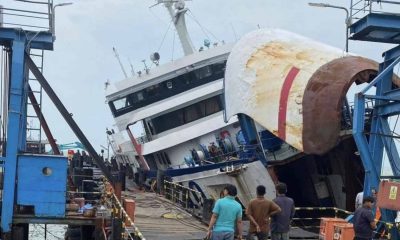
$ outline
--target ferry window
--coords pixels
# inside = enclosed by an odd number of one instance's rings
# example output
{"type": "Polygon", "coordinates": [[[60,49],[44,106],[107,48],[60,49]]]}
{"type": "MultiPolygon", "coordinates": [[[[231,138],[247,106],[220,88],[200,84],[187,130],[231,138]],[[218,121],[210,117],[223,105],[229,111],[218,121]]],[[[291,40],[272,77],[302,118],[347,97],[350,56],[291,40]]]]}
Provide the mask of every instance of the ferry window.
{"type": "Polygon", "coordinates": [[[164,163],[164,162],[160,154],[159,153],[155,154],[157,155],[157,159],[160,165],[163,165],[164,163]]]}
{"type": "Polygon", "coordinates": [[[172,112],[162,115],[152,119],[151,122],[154,128],[154,133],[157,134],[183,125],[189,123],[207,116],[213,114],[222,110],[221,96],[220,95],[204,100],[181,109],[176,110],[172,112]]]}
{"type": "Polygon", "coordinates": [[[196,103],[195,105],[190,106],[184,109],[185,118],[185,122],[191,122],[196,120],[202,117],[199,107],[196,103]]]}
{"type": "Polygon", "coordinates": [[[125,108],[130,106],[130,102],[129,102],[127,97],[123,98],[116,100],[113,102],[114,106],[116,109],[117,110],[125,108]]]}
{"type": "Polygon", "coordinates": [[[147,123],[148,129],[152,135],[156,134],[154,133],[154,129],[152,125],[152,122],[150,121],[145,122],[147,123]]]}
{"type": "Polygon", "coordinates": [[[217,63],[194,70],[176,77],[154,85],[139,91],[130,94],[124,98],[109,103],[111,109],[115,117],[117,117],[129,112],[156,102],[168,98],[186,91],[211,82],[223,78],[225,69],[226,61],[217,63]]]}
{"type": "Polygon", "coordinates": [[[136,94],[138,101],[142,101],[144,99],[143,94],[143,92],[139,92],[136,94]]]}
{"type": "Polygon", "coordinates": [[[182,76],[183,78],[182,77],[184,84],[188,85],[189,84],[192,82],[193,76],[192,78],[191,74],[185,74],[182,76]]]}
{"type": "Polygon", "coordinates": [[[159,92],[159,84],[157,84],[152,86],[151,86],[147,88],[146,89],[147,96],[151,97],[157,95],[159,92]]]}
{"type": "Polygon", "coordinates": [[[201,68],[194,71],[195,75],[196,75],[197,79],[202,79],[208,77],[212,75],[212,71],[210,66],[206,66],[206,67],[201,68]]]}
{"type": "Polygon", "coordinates": [[[221,103],[220,99],[216,98],[210,98],[212,99],[208,99],[205,103],[205,107],[206,115],[209,115],[217,112],[221,110],[221,103]]]}
{"type": "Polygon", "coordinates": [[[226,63],[225,62],[223,63],[215,64],[211,66],[212,68],[213,73],[216,74],[224,74],[225,70],[226,63]]]}
{"type": "Polygon", "coordinates": [[[171,162],[166,152],[162,152],[164,153],[164,156],[168,164],[171,164],[171,162]]]}

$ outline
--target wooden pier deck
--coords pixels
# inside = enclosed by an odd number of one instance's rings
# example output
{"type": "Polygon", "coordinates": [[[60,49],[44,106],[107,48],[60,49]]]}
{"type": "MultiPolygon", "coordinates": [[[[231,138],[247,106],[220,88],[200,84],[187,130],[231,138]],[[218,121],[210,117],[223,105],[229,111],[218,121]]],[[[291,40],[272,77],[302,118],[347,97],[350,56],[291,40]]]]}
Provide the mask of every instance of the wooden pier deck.
{"type": "MultiPolygon", "coordinates": [[[[123,194],[134,199],[136,203],[135,220],[135,224],[140,230],[147,240],[202,240],[206,236],[207,226],[198,219],[178,207],[168,200],[154,193],[136,191],[132,192],[127,191],[123,194]]],[[[303,230],[299,228],[293,228],[290,233],[290,239],[318,239],[318,234],[303,230]]],[[[247,235],[249,223],[248,221],[244,221],[244,235],[247,235]]]]}
{"type": "Polygon", "coordinates": [[[200,240],[204,238],[208,227],[191,215],[173,204],[167,200],[159,196],[155,193],[141,192],[132,193],[126,192],[124,194],[134,198],[136,203],[135,220],[135,224],[140,230],[146,239],[157,240],[200,240]]]}

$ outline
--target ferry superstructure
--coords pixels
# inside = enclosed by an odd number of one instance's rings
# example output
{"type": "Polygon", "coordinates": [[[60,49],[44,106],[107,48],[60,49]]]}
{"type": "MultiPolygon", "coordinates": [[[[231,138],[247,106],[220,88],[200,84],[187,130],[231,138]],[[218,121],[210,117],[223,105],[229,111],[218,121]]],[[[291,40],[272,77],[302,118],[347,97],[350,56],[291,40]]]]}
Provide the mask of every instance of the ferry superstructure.
{"type": "MultiPolygon", "coordinates": [[[[270,184],[269,189],[274,189],[272,180],[262,163],[256,159],[240,164],[238,153],[241,143],[240,126],[237,117],[231,118],[228,122],[224,121],[223,81],[225,70],[226,62],[233,44],[208,44],[201,50],[195,51],[187,33],[184,15],[187,10],[184,6],[183,1],[178,1],[173,5],[172,1],[158,1],[164,4],[170,13],[181,41],[185,56],[177,60],[158,66],[158,52],[152,55],[156,68],[146,69],[135,77],[118,82],[107,92],[107,101],[115,119],[117,131],[112,134],[112,140],[114,148],[118,156],[118,161],[124,164],[134,164],[134,167],[151,173],[163,171],[175,181],[194,187],[203,193],[205,197],[218,196],[225,183],[232,183],[243,186],[239,191],[239,196],[245,203],[255,196],[255,190],[248,187],[260,184],[270,184]],[[239,178],[230,176],[228,173],[238,168],[242,169],[239,178]],[[142,134],[136,136],[139,128],[142,134]]],[[[273,197],[274,190],[268,194],[273,197]]]]}

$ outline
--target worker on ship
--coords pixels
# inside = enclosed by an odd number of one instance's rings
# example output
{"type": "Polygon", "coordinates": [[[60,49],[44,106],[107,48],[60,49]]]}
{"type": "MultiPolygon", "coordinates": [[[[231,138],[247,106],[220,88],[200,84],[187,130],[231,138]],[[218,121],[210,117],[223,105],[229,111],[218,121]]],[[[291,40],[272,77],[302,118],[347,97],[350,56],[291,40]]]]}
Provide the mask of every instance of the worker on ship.
{"type": "Polygon", "coordinates": [[[256,236],[258,240],[268,240],[268,233],[270,229],[269,222],[270,217],[281,212],[281,208],[277,204],[271,200],[265,198],[266,187],[262,185],[258,185],[256,189],[257,197],[251,200],[246,210],[246,214],[250,221],[250,225],[248,233],[247,240],[253,240],[256,236]]]}
{"type": "Polygon", "coordinates": [[[375,220],[373,214],[372,210],[374,201],[376,200],[371,196],[367,196],[363,198],[363,205],[356,210],[354,214],[354,226],[355,236],[354,240],[370,240],[372,239],[374,234],[374,230],[377,228],[375,220]]]}

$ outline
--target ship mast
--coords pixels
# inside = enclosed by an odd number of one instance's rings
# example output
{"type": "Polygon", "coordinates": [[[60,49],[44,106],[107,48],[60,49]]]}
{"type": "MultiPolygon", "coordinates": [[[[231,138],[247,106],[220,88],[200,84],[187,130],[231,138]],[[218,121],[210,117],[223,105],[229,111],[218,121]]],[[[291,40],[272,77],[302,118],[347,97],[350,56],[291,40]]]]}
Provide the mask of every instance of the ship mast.
{"type": "Polygon", "coordinates": [[[176,29],[185,55],[189,55],[193,53],[194,53],[194,48],[191,39],[187,30],[185,19],[185,15],[189,8],[185,8],[185,2],[182,0],[158,0],[158,3],[164,3],[164,4],[168,11],[171,17],[176,29]]]}

